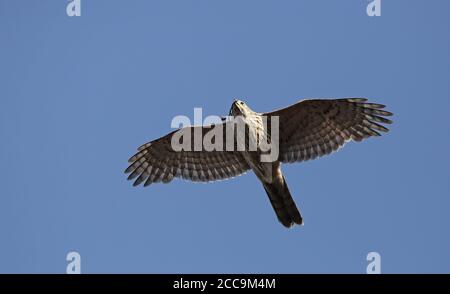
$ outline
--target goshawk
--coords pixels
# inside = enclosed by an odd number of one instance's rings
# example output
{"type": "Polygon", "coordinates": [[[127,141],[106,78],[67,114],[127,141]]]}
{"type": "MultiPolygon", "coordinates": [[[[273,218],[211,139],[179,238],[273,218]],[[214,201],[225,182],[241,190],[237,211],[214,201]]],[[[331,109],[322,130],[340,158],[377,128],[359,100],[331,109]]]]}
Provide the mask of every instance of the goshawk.
{"type": "Polygon", "coordinates": [[[387,128],[379,123],[391,125],[392,120],[386,119],[393,113],[383,110],[384,105],[367,102],[366,98],[347,98],[343,99],[316,99],[304,100],[285,108],[265,113],[254,112],[244,102],[237,100],[233,102],[230,112],[230,118],[240,117],[245,127],[243,133],[231,128],[232,136],[226,136],[229,132],[212,133],[214,128],[221,127],[225,130],[235,121],[225,118],[222,123],[203,126],[189,126],[173,132],[139,147],[137,153],[129,159],[130,165],[124,172],[130,173],[128,180],[134,179],[134,186],[144,183],[144,187],[157,182],[169,183],[175,177],[198,182],[206,182],[231,178],[252,170],[261,182],[280,222],[287,228],[296,224],[303,225],[303,219],[290,193],[281,169],[281,163],[299,162],[317,158],[337,150],[350,140],[359,141],[372,136],[380,136],[379,131],[388,132],[387,128]],[[267,142],[272,142],[276,131],[278,153],[273,160],[262,161],[261,156],[268,153],[262,147],[260,138],[265,138],[267,142]],[[201,141],[208,138],[213,144],[221,141],[227,145],[232,138],[231,148],[199,149],[194,147],[195,134],[200,134],[201,141]],[[177,140],[189,148],[177,149],[172,144],[177,140]],[[240,150],[237,143],[244,135],[243,146],[240,150]],[[274,118],[278,121],[277,130],[272,129],[274,118]],[[256,148],[250,149],[250,142],[256,142],[256,148]],[[180,132],[188,136],[179,140],[180,132]]]}

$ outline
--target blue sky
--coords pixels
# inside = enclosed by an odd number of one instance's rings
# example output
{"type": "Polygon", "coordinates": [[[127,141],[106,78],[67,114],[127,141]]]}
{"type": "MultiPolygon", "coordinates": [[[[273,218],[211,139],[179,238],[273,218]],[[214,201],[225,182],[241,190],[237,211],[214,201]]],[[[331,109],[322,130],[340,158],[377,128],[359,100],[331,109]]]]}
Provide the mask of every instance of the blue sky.
{"type": "Polygon", "coordinates": [[[450,206],[450,137],[447,119],[450,106],[450,17],[450,2],[443,0],[382,1],[382,16],[370,18],[366,14],[367,1],[267,0],[226,1],[184,0],[121,1],[117,0],[82,0],[82,16],[70,18],[65,13],[66,0],[24,1],[0,0],[0,164],[0,273],[65,273],[67,252],[76,251],[81,255],[81,272],[89,273],[365,273],[369,251],[380,252],[383,273],[450,273],[450,244],[448,211],[450,206]],[[203,107],[203,115],[226,115],[234,98],[243,99],[254,109],[261,112],[285,106],[304,98],[363,96],[384,104],[395,114],[391,132],[382,137],[347,145],[337,153],[314,161],[282,166],[290,189],[304,216],[305,226],[287,230],[279,224],[262,187],[252,172],[232,180],[199,185],[176,179],[169,185],[158,184],[145,188],[133,188],[123,173],[129,157],[139,145],[170,132],[170,121],[176,115],[193,116],[193,107],[203,107]]]}

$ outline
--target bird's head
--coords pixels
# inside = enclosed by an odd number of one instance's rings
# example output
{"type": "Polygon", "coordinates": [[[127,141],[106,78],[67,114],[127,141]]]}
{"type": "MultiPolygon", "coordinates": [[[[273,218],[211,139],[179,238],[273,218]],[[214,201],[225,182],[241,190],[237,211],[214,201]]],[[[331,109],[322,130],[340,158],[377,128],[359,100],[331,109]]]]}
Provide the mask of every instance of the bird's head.
{"type": "Polygon", "coordinates": [[[239,115],[245,116],[251,111],[249,108],[243,101],[237,99],[233,101],[230,111],[229,115],[232,116],[241,116],[239,115]]]}

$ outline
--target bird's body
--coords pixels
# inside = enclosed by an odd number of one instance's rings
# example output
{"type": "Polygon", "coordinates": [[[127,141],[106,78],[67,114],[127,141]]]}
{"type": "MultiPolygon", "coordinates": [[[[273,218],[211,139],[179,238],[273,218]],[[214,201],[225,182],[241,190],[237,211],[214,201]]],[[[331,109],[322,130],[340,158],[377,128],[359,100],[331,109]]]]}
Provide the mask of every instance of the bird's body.
{"type": "MultiPolygon", "coordinates": [[[[176,131],[140,147],[137,154],[130,158],[131,165],[126,169],[130,179],[136,178],[134,185],[142,183],[146,186],[154,182],[170,182],[175,176],[194,181],[210,181],[234,177],[251,169],[261,182],[266,192],[280,222],[287,227],[297,224],[303,224],[303,219],[290,193],[281,169],[281,164],[308,160],[333,152],[350,140],[360,141],[365,138],[380,135],[377,131],[389,131],[377,122],[388,124],[392,122],[384,117],[393,114],[382,109],[385,105],[369,103],[363,98],[349,98],[347,99],[325,99],[305,100],[288,107],[268,113],[256,113],[241,101],[234,101],[229,113],[235,119],[232,123],[228,121],[218,125],[226,131],[233,122],[233,135],[232,149],[226,148],[213,150],[209,148],[200,150],[186,148],[180,151],[174,147],[174,139],[176,131]],[[234,128],[235,121],[240,121],[244,128],[234,128]],[[238,142],[245,142],[241,147],[238,142]]],[[[219,126],[198,126],[184,128],[177,132],[188,131],[183,143],[189,142],[187,146],[191,147],[195,138],[193,134],[197,131],[201,131],[203,139],[214,137],[214,144],[222,140],[222,144],[228,144],[230,139],[224,133],[214,133],[213,129],[219,126]]]]}
{"type": "MultiPolygon", "coordinates": [[[[281,170],[281,165],[279,160],[265,162],[261,161],[261,156],[265,151],[261,148],[260,143],[266,139],[271,137],[268,123],[263,121],[264,114],[252,111],[246,104],[241,101],[235,101],[229,113],[235,117],[241,115],[248,130],[249,141],[256,142],[256,151],[252,151],[242,152],[242,155],[246,162],[261,182],[269,198],[271,204],[276,214],[278,219],[284,226],[289,227],[295,224],[303,225],[303,221],[300,213],[291,195],[281,170]]],[[[248,134],[244,133],[235,132],[236,140],[240,137],[244,137],[248,134]]]]}

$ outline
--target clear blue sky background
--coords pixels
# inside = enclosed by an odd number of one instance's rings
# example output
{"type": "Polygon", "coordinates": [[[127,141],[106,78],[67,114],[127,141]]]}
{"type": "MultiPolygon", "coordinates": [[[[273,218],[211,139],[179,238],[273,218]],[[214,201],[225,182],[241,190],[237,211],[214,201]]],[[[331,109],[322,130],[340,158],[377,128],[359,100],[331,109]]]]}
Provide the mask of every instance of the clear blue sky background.
{"type": "Polygon", "coordinates": [[[66,1],[32,1],[0,0],[0,272],[33,273],[65,273],[67,252],[78,251],[81,255],[83,273],[365,273],[367,252],[380,252],[383,273],[425,273],[450,272],[449,210],[450,206],[450,139],[448,116],[450,105],[450,0],[382,1],[382,17],[370,18],[366,14],[367,1],[267,0],[230,0],[224,1],[186,0],[118,1],[82,0],[82,16],[69,18],[65,11],[66,1]],[[157,184],[146,188],[133,188],[123,173],[129,157],[139,145],[169,132],[171,119],[180,114],[192,116],[194,107],[203,107],[204,115],[226,115],[234,98],[242,98],[256,111],[269,111],[309,97],[343,97],[365,96],[385,105],[395,113],[395,122],[387,136],[348,145],[339,152],[316,161],[283,166],[290,189],[304,215],[306,225],[288,230],[279,224],[262,187],[252,172],[232,180],[199,185],[175,179],[170,185],[157,184]]]}

